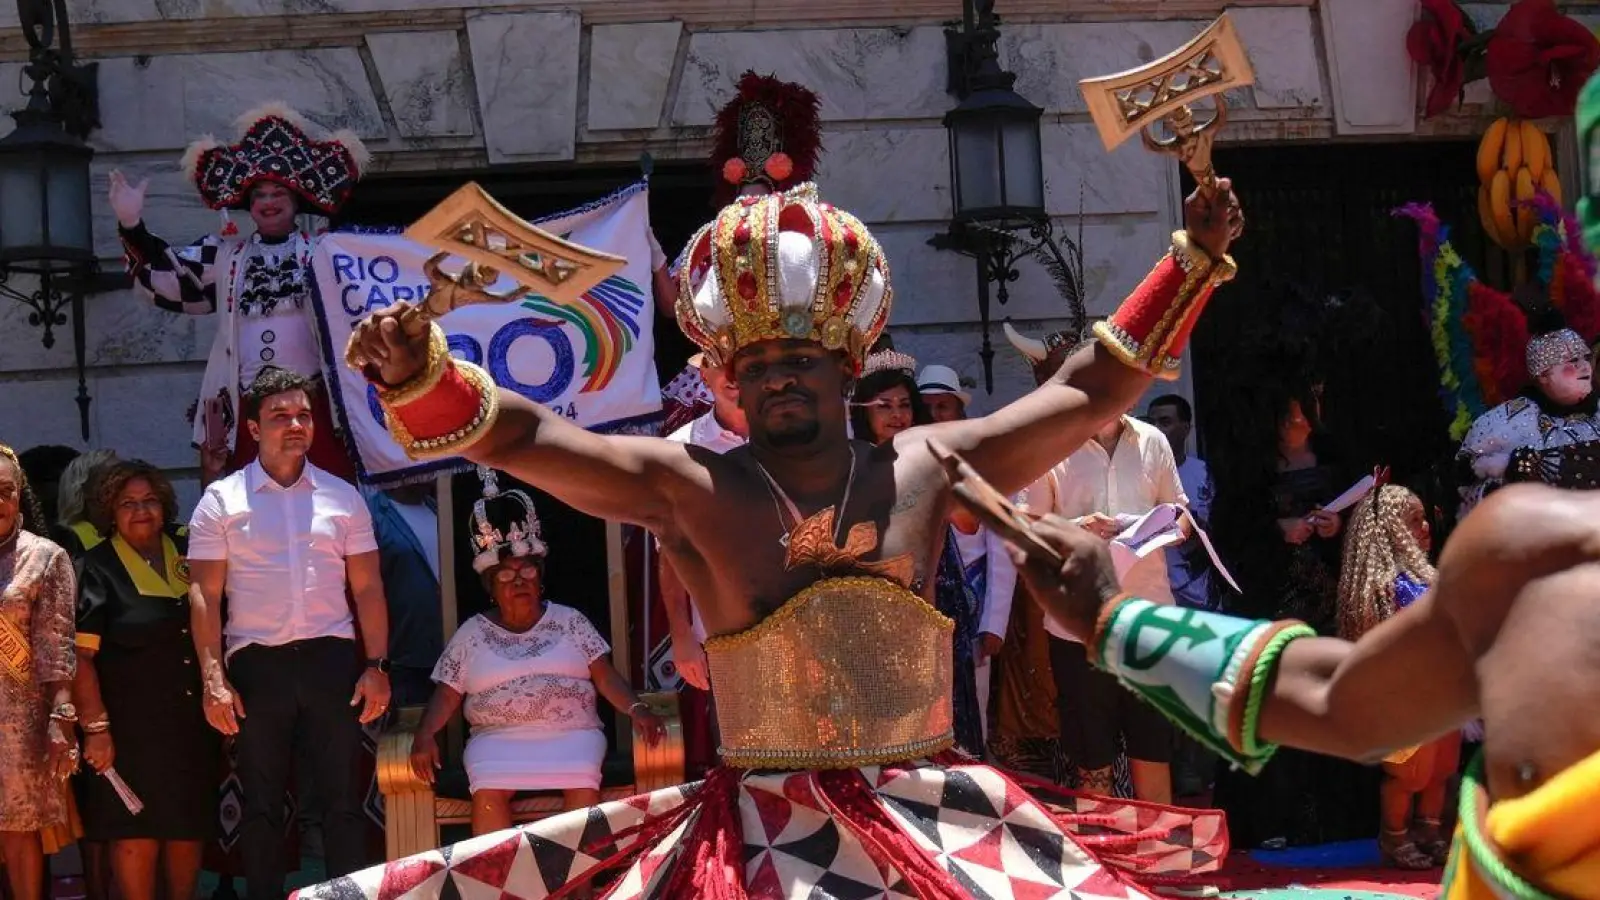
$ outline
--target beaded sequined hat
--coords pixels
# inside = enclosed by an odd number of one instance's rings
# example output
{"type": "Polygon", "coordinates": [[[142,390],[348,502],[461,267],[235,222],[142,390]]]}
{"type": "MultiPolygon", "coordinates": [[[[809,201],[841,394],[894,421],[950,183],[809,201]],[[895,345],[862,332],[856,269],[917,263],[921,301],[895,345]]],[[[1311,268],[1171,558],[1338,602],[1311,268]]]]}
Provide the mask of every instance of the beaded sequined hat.
{"type": "Polygon", "coordinates": [[[830,350],[843,350],[858,371],[867,351],[887,323],[892,301],[889,267],[882,249],[863,223],[848,213],[819,200],[815,185],[807,183],[786,192],[740,198],[724,208],[690,240],[679,273],[678,323],[686,336],[704,350],[708,364],[725,367],[742,348],[767,340],[790,339],[817,341],[830,350]]]}
{"type": "Polygon", "coordinates": [[[1575,359],[1588,359],[1590,354],[1589,346],[1574,330],[1565,328],[1535,336],[1529,340],[1526,350],[1526,363],[1528,372],[1532,377],[1537,378],[1552,368],[1575,359]]]}
{"type": "Polygon", "coordinates": [[[297,195],[310,208],[325,215],[335,215],[351,194],[369,154],[355,133],[343,130],[328,136],[284,104],[272,103],[248,112],[237,121],[241,136],[235,144],[224,144],[209,135],[191,144],[183,156],[180,169],[194,183],[207,207],[220,210],[249,208],[251,188],[264,181],[276,182],[297,195]]]}
{"type": "Polygon", "coordinates": [[[512,557],[527,556],[542,558],[547,554],[547,548],[541,538],[541,526],[531,498],[522,490],[500,491],[494,470],[480,466],[479,473],[484,485],[482,498],[474,504],[471,523],[471,538],[474,554],[472,563],[474,570],[480,574],[512,557]]]}

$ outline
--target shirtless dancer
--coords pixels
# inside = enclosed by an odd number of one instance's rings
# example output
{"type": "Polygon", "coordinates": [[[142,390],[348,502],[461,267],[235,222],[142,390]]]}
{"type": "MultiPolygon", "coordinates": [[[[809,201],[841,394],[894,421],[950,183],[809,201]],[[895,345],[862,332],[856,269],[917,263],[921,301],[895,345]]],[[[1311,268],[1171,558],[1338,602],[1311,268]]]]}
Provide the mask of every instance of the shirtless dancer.
{"type": "MultiPolygon", "coordinates": [[[[735,378],[751,441],[724,454],[661,439],[595,435],[512,393],[495,389],[481,370],[448,358],[438,329],[409,340],[391,306],[357,327],[349,360],[377,384],[400,443],[417,456],[456,454],[506,472],[591,515],[649,528],[693,597],[711,637],[705,644],[722,727],[722,765],[675,812],[645,817],[652,849],[618,851],[631,867],[619,884],[663,883],[666,896],[742,897],[744,883],[767,885],[763,895],[810,896],[821,871],[892,892],[900,882],[922,897],[962,897],[962,866],[926,848],[887,794],[936,806],[961,784],[985,792],[985,807],[1013,810],[983,827],[1007,829],[1023,818],[1051,845],[1048,882],[1078,884],[1085,897],[1143,897],[1097,866],[1041,807],[1014,804],[1021,792],[999,772],[950,753],[949,622],[931,610],[934,568],[951,507],[945,476],[925,441],[935,435],[1012,493],[1030,483],[1137,400],[1154,375],[1175,375],[1176,359],[1211,291],[1234,272],[1225,250],[1244,222],[1226,179],[1217,193],[1191,196],[1172,250],[1103,328],[1100,343],[1071,358],[1053,380],[991,416],[912,429],[878,448],[847,438],[845,406],[864,355],[888,319],[891,293],[881,249],[857,219],[816,200],[814,186],[734,202],[690,244],[680,277],[679,321],[686,333],[735,378]],[[771,839],[826,810],[830,858],[804,867],[755,839],[768,806],[815,794],[772,825],[771,839]],[[961,767],[969,778],[946,781],[950,767],[961,767]],[[668,876],[655,872],[675,846],[668,876]],[[1106,893],[1081,887],[1096,879],[1106,893]]],[[[525,898],[593,876],[575,870],[515,888],[525,898]]],[[[580,817],[532,826],[534,832],[586,825],[580,817]]],[[[614,830],[629,809],[606,811],[614,830]]],[[[320,885],[300,897],[333,896],[320,885]]]]}
{"type": "Polygon", "coordinates": [[[1501,489],[1467,516],[1444,548],[1434,589],[1355,643],[1279,630],[1281,653],[1276,664],[1235,673],[1218,668],[1229,648],[1259,646],[1243,619],[1173,608],[1155,612],[1120,593],[1104,542],[1056,518],[1037,527],[1069,559],[1062,574],[1030,561],[1022,571],[1031,591],[1052,614],[1095,643],[1103,665],[1187,727],[1203,729],[1234,760],[1252,768],[1277,743],[1373,763],[1399,748],[1426,742],[1481,716],[1487,729],[1481,769],[1474,767],[1463,787],[1462,817],[1445,898],[1600,898],[1600,817],[1594,813],[1600,790],[1600,610],[1593,601],[1600,583],[1600,495],[1526,485],[1501,489]],[[1264,688],[1253,734],[1246,713],[1224,735],[1193,710],[1239,696],[1250,683],[1264,688]]]}

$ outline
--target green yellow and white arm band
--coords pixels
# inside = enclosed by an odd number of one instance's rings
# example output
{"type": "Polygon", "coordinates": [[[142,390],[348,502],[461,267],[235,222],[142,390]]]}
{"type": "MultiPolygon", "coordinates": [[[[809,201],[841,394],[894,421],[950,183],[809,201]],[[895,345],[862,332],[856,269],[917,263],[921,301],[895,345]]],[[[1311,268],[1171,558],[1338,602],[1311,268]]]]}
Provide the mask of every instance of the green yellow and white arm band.
{"type": "Polygon", "coordinates": [[[1089,648],[1092,660],[1210,749],[1251,774],[1257,774],[1277,748],[1258,739],[1257,726],[1268,683],[1284,647],[1294,639],[1315,635],[1311,628],[1297,621],[1248,620],[1216,613],[1158,604],[1135,597],[1126,597],[1105,606],[1089,648]]]}

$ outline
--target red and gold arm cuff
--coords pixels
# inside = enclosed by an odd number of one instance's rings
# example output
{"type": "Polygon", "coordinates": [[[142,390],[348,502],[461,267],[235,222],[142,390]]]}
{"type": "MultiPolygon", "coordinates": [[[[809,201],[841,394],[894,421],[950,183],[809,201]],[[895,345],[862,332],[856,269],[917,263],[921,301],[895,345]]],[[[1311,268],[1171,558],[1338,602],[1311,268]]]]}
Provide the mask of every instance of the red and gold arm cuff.
{"type": "Polygon", "coordinates": [[[437,325],[431,325],[428,364],[424,371],[401,385],[391,388],[375,383],[390,434],[411,459],[427,459],[459,455],[487,434],[499,414],[498,391],[491,377],[482,368],[450,356],[444,335],[437,325]]]}
{"type": "Polygon", "coordinates": [[[1230,256],[1215,260],[1191,242],[1186,232],[1180,231],[1173,234],[1172,248],[1108,320],[1095,324],[1093,331],[1102,344],[1127,365],[1140,369],[1158,378],[1170,380],[1178,376],[1179,360],[1198,319],[1215,288],[1235,276],[1237,268],[1230,256]]]}

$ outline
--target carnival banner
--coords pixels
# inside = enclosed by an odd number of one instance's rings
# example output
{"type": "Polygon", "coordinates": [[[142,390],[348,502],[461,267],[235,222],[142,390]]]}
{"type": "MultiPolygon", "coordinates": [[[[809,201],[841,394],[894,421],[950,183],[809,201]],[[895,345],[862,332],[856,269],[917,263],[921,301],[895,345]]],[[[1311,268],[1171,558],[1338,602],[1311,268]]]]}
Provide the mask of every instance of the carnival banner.
{"type": "MultiPolygon", "coordinates": [[[[559,304],[536,294],[515,303],[463,307],[440,320],[453,355],[484,367],[500,386],[540,403],[589,430],[615,432],[653,426],[662,406],[652,338],[651,259],[647,188],[642,182],[588,206],[535,222],[539,227],[584,246],[626,257],[627,266],[572,304],[559,304]]],[[[435,252],[394,232],[340,231],[322,236],[314,260],[314,297],[324,357],[336,414],[364,484],[392,484],[465,466],[459,459],[413,463],[388,435],[374,389],[343,365],[344,348],[355,325],[372,312],[398,301],[417,301],[429,291],[422,264],[435,252]]],[[[493,289],[499,293],[513,284],[505,277],[493,289]]]]}

